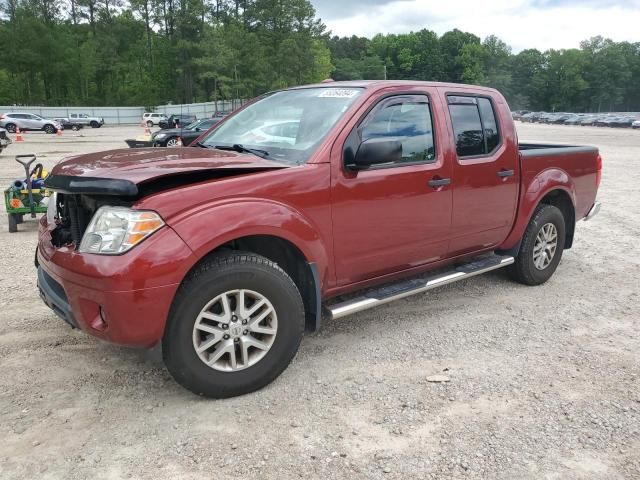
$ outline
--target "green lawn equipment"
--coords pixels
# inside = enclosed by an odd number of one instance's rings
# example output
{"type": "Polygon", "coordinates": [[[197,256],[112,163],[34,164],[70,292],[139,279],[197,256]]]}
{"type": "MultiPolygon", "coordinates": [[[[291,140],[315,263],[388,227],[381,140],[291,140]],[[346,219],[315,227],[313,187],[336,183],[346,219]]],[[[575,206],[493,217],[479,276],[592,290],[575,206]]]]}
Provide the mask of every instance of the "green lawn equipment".
{"type": "Polygon", "coordinates": [[[30,167],[36,160],[36,155],[19,155],[14,158],[25,168],[26,179],[15,180],[5,191],[5,204],[8,215],[9,232],[13,233],[17,231],[18,224],[22,223],[24,214],[30,214],[32,218],[36,218],[36,213],[46,213],[49,193],[44,187],[44,183],[47,173],[43,168],[42,164],[38,164],[30,171],[30,167]]]}

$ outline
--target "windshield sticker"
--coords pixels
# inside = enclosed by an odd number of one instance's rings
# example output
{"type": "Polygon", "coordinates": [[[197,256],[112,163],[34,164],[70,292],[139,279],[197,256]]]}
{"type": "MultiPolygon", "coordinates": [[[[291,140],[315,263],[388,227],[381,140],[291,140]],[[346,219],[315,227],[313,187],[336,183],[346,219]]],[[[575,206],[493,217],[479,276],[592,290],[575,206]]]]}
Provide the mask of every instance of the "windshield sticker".
{"type": "Polygon", "coordinates": [[[353,98],[358,94],[360,90],[356,89],[327,88],[322,91],[318,96],[320,98],[353,98]]]}

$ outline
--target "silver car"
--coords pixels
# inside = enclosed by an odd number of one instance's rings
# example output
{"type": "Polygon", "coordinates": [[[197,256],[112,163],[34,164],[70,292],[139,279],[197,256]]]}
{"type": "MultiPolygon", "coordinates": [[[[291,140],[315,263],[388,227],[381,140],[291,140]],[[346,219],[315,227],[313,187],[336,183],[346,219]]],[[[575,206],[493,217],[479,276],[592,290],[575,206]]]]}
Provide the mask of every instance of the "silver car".
{"type": "Polygon", "coordinates": [[[49,134],[54,134],[59,129],[61,129],[61,125],[56,121],[44,118],[34,114],[17,112],[11,112],[0,115],[0,127],[4,128],[11,133],[15,133],[18,128],[24,131],[29,130],[44,131],[49,134]]]}

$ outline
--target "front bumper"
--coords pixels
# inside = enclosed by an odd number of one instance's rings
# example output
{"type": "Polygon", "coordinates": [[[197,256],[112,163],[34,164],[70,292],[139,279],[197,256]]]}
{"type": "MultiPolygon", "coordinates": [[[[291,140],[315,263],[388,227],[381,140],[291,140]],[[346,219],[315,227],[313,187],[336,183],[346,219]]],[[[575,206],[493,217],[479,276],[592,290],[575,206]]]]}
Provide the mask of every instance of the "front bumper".
{"type": "Polygon", "coordinates": [[[37,266],[37,285],[39,292],[41,298],[47,306],[53,310],[56,314],[73,328],[79,328],[75,320],[65,292],[61,285],[52,278],[42,267],[37,266]]]}
{"type": "Polygon", "coordinates": [[[597,201],[596,201],[590,209],[586,216],[584,218],[585,221],[591,220],[594,217],[599,213],[601,207],[601,203],[597,201]]]}
{"type": "Polygon", "coordinates": [[[50,242],[50,236],[44,218],[40,225],[40,235],[37,253],[39,293],[45,304],[67,323],[105,341],[123,345],[151,347],[161,340],[173,299],[182,280],[194,262],[192,252],[173,230],[167,227],[160,230],[125,255],[111,256],[79,253],[68,247],[54,248],[50,242]]]}

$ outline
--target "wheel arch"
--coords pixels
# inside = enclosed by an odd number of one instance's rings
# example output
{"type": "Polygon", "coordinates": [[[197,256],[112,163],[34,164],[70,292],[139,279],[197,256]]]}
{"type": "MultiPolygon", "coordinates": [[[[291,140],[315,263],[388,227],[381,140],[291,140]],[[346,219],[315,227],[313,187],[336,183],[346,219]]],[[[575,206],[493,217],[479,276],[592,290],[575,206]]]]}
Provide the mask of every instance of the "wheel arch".
{"type": "Polygon", "coordinates": [[[308,260],[300,248],[291,241],[281,236],[266,234],[255,234],[238,237],[220,244],[201,257],[190,269],[184,278],[186,278],[202,263],[214,256],[226,253],[237,252],[250,252],[263,256],[279,265],[291,278],[296,285],[302,297],[305,309],[305,331],[314,332],[320,328],[321,320],[321,287],[317,264],[308,260]]]}
{"type": "Polygon", "coordinates": [[[576,217],[575,188],[567,173],[558,170],[544,172],[530,183],[528,190],[521,197],[515,224],[510,234],[497,250],[499,252],[516,256],[519,251],[522,238],[539,204],[547,204],[555,206],[562,211],[565,221],[565,250],[572,247],[575,230],[576,217]]]}
{"type": "Polygon", "coordinates": [[[557,188],[550,191],[541,198],[537,205],[546,204],[557,207],[562,212],[565,222],[565,242],[564,249],[570,249],[572,246],[574,237],[576,220],[575,219],[575,206],[569,194],[565,189],[557,188]]]}

